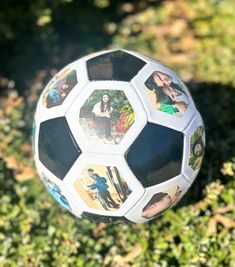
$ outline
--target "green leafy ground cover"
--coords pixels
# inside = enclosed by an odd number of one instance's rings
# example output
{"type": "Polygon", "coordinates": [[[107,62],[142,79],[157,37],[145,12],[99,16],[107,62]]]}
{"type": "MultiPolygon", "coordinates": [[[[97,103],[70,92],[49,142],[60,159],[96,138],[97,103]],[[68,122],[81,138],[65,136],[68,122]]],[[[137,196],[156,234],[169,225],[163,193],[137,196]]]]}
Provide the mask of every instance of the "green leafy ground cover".
{"type": "Polygon", "coordinates": [[[235,5],[233,0],[221,1],[200,0],[191,2],[186,0],[149,2],[140,0],[133,4],[122,1],[111,1],[105,0],[81,2],[65,1],[54,1],[54,6],[49,6],[43,1],[38,0],[26,5],[18,3],[14,8],[3,0],[0,12],[0,48],[3,61],[13,53],[14,58],[3,64],[0,73],[0,204],[0,266],[6,267],[19,266],[111,266],[115,267],[130,266],[190,266],[235,267],[235,148],[234,111],[235,101],[234,84],[235,14],[235,5]],[[39,94],[56,69],[87,52],[104,48],[117,46],[136,50],[163,62],[177,72],[188,85],[206,126],[207,143],[205,156],[201,170],[195,182],[187,194],[177,207],[166,212],[159,218],[146,224],[137,225],[127,224],[107,225],[74,218],[54,201],[46,191],[35,173],[30,142],[33,114],[39,94]],[[104,17],[98,26],[96,21],[99,16],[104,17]],[[84,16],[90,12],[95,11],[96,16],[84,16]],[[28,7],[27,15],[19,16],[28,7]],[[84,14],[77,19],[76,12],[84,14]],[[79,32],[79,36],[73,35],[73,31],[79,32]],[[38,58],[45,58],[42,64],[38,58]],[[30,66],[30,74],[25,66],[30,66]]]}

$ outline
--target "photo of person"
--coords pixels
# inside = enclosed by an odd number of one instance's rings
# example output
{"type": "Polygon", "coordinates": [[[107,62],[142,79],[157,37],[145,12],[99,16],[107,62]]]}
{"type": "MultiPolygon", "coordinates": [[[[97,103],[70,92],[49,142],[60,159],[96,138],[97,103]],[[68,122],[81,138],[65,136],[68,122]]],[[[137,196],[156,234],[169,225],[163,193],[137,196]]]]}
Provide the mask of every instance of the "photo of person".
{"type": "Polygon", "coordinates": [[[64,207],[67,209],[71,210],[71,208],[68,201],[64,195],[63,194],[61,190],[58,185],[57,185],[53,182],[47,177],[43,174],[42,173],[41,178],[43,182],[47,188],[48,191],[55,199],[57,201],[64,207]]]}
{"type": "Polygon", "coordinates": [[[189,166],[194,170],[195,170],[199,169],[202,162],[204,152],[205,148],[205,144],[203,140],[204,131],[204,127],[203,126],[199,126],[195,131],[191,137],[190,140],[190,149],[189,166]]]}
{"type": "Polygon", "coordinates": [[[87,100],[82,107],[80,111],[79,117],[79,121],[82,128],[84,132],[91,142],[97,143],[110,144],[117,144],[121,141],[125,134],[134,122],[135,118],[134,111],[129,102],[123,91],[119,90],[95,90],[87,100]]]}
{"type": "Polygon", "coordinates": [[[43,97],[42,104],[47,108],[51,108],[55,106],[61,105],[67,96],[77,83],[76,71],[71,69],[65,68],[56,75],[52,80],[47,87],[46,91],[44,92],[43,97]]]}
{"type": "Polygon", "coordinates": [[[111,114],[113,110],[113,108],[111,105],[111,98],[109,94],[105,93],[102,96],[100,101],[95,104],[92,110],[93,116],[94,114],[94,119],[95,123],[98,127],[98,134],[101,134],[101,129],[105,130],[104,131],[104,134],[107,140],[111,141],[111,114]]]}
{"type": "Polygon", "coordinates": [[[120,174],[116,167],[95,165],[89,164],[83,171],[79,177],[76,181],[74,185],[76,190],[79,195],[86,203],[90,208],[102,210],[117,210],[121,205],[127,198],[131,192],[131,190],[120,174]]]}
{"type": "Polygon", "coordinates": [[[167,209],[173,206],[179,201],[182,196],[182,191],[179,186],[175,186],[177,187],[169,188],[171,189],[164,191],[166,192],[161,192],[154,194],[150,200],[144,208],[143,208],[141,216],[144,218],[149,219],[161,214],[163,212],[167,209]]]}
{"type": "Polygon", "coordinates": [[[153,106],[157,109],[172,115],[179,117],[181,117],[187,109],[189,104],[189,101],[187,96],[183,89],[179,85],[173,81],[171,76],[160,71],[156,71],[146,80],[145,84],[146,88],[145,89],[151,100],[153,106]]]}

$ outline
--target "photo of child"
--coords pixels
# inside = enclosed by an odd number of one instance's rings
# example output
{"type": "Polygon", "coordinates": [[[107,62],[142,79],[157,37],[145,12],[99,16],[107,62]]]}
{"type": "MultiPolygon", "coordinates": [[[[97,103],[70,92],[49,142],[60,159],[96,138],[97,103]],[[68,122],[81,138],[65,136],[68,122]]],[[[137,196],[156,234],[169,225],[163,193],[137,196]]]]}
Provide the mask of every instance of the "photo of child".
{"type": "Polygon", "coordinates": [[[57,185],[53,182],[47,177],[43,174],[42,173],[41,178],[43,182],[47,188],[48,191],[55,199],[57,201],[63,206],[67,209],[70,209],[71,211],[71,208],[67,199],[66,199],[58,185],[57,185]]]}
{"type": "Polygon", "coordinates": [[[76,181],[74,185],[76,190],[79,195],[86,203],[90,208],[102,210],[117,210],[120,206],[127,198],[131,192],[131,191],[127,184],[121,176],[117,168],[116,167],[95,165],[89,164],[83,171],[79,177],[76,181]]]}
{"type": "Polygon", "coordinates": [[[182,191],[179,186],[177,186],[170,189],[165,191],[166,192],[161,192],[154,194],[150,200],[144,208],[143,208],[141,217],[148,219],[152,218],[160,214],[164,211],[170,207],[175,205],[179,200],[182,196],[182,191]]]}
{"type": "Polygon", "coordinates": [[[43,97],[42,104],[47,108],[51,108],[55,106],[61,105],[67,96],[77,83],[76,71],[65,68],[57,74],[49,84],[47,87],[46,91],[44,92],[43,97]]]}
{"type": "Polygon", "coordinates": [[[183,89],[176,83],[174,83],[171,76],[160,71],[156,71],[145,81],[145,89],[151,100],[153,107],[157,109],[172,115],[179,117],[181,117],[187,109],[189,104],[189,101],[187,96],[183,89]]]}
{"type": "Polygon", "coordinates": [[[204,131],[204,127],[203,126],[199,126],[195,131],[191,137],[190,140],[190,149],[189,166],[194,170],[195,170],[199,169],[202,162],[204,152],[205,148],[205,144],[203,140],[204,131]]]}
{"type": "Polygon", "coordinates": [[[110,144],[118,144],[123,138],[125,134],[134,122],[135,116],[134,111],[129,102],[123,91],[119,90],[95,90],[87,100],[82,107],[80,111],[79,117],[79,121],[82,128],[84,132],[91,142],[97,143],[110,144]]]}

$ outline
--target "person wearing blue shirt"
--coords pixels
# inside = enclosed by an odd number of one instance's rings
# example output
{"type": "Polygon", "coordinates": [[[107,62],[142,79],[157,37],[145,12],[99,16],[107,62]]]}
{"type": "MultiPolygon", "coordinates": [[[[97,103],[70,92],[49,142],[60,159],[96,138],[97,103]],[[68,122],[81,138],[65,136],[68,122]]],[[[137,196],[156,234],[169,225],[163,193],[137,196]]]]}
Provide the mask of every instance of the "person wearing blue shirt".
{"type": "Polygon", "coordinates": [[[61,100],[61,96],[58,91],[57,88],[54,88],[50,90],[48,95],[52,103],[55,104],[59,103],[61,100]]]}
{"type": "Polygon", "coordinates": [[[91,190],[97,190],[102,199],[104,200],[108,207],[115,208],[117,209],[119,206],[113,199],[109,191],[108,190],[109,187],[107,183],[107,179],[104,177],[102,177],[95,173],[93,169],[89,168],[88,170],[88,174],[93,180],[94,178],[94,183],[88,186],[91,190]]]}
{"type": "Polygon", "coordinates": [[[71,208],[68,202],[68,201],[62,193],[59,187],[47,178],[45,177],[43,177],[43,180],[45,184],[47,187],[48,191],[55,199],[56,200],[63,206],[68,209],[72,209],[71,208]]]}

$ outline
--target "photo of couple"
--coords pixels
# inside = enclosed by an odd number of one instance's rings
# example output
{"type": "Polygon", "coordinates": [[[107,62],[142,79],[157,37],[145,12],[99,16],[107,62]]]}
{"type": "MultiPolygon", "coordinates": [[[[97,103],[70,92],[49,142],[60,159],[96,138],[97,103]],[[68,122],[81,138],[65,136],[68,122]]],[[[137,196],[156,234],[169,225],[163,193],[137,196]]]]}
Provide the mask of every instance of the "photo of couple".
{"type": "Polygon", "coordinates": [[[53,182],[47,177],[43,174],[40,176],[43,182],[47,188],[48,191],[55,199],[57,201],[63,206],[66,208],[71,210],[69,203],[63,194],[61,190],[58,185],[57,185],[53,182]]]}
{"type": "Polygon", "coordinates": [[[189,101],[187,96],[183,89],[176,83],[174,83],[171,76],[165,73],[159,71],[155,71],[146,81],[145,84],[146,88],[145,89],[151,100],[153,107],[157,109],[172,115],[179,117],[181,117],[187,109],[189,104],[189,101]]]}
{"type": "Polygon", "coordinates": [[[204,131],[204,127],[203,126],[199,126],[195,131],[191,137],[190,140],[190,151],[189,166],[194,170],[195,170],[199,169],[202,162],[204,152],[205,148],[205,144],[203,140],[204,131]]]}
{"type": "Polygon", "coordinates": [[[123,91],[119,90],[95,90],[87,100],[82,107],[80,111],[79,117],[79,121],[82,128],[85,134],[90,141],[95,143],[112,144],[118,144],[123,138],[125,134],[134,122],[135,118],[135,114],[133,109],[123,91]]]}
{"type": "Polygon", "coordinates": [[[61,105],[67,96],[77,83],[76,71],[66,68],[62,70],[52,79],[52,80],[47,87],[46,91],[44,92],[43,97],[42,103],[46,108],[50,108],[56,106],[61,105]]]}
{"type": "Polygon", "coordinates": [[[116,167],[95,165],[90,164],[85,168],[79,177],[76,181],[74,185],[76,190],[79,195],[91,209],[106,210],[112,211],[118,209],[121,205],[128,197],[131,191],[127,184],[121,176],[117,168],[116,167]]]}
{"type": "Polygon", "coordinates": [[[152,218],[160,214],[164,211],[177,203],[182,196],[182,191],[179,186],[175,186],[175,187],[169,189],[164,192],[160,192],[153,195],[153,196],[147,204],[143,209],[142,212],[142,217],[148,219],[152,218]]]}

